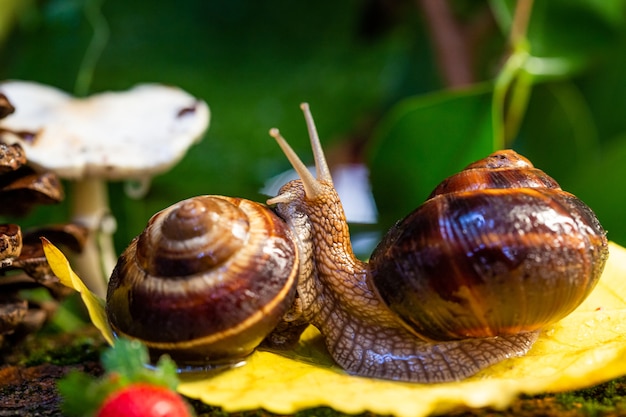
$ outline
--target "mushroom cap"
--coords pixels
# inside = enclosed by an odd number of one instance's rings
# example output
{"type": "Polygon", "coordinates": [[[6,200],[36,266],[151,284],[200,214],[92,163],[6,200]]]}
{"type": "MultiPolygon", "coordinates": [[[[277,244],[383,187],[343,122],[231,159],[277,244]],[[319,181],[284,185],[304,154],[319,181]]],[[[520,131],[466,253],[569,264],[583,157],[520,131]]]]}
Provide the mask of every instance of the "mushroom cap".
{"type": "Polygon", "coordinates": [[[15,108],[15,112],[0,121],[0,140],[11,143],[18,142],[23,146],[29,162],[67,179],[100,178],[112,180],[141,179],[166,171],[178,162],[185,154],[188,148],[202,137],[209,124],[210,112],[206,103],[175,87],[156,84],[142,84],[124,92],[104,92],[85,98],[76,98],[56,88],[32,82],[20,81],[7,81],[0,83],[0,92],[6,96],[15,108]]]}

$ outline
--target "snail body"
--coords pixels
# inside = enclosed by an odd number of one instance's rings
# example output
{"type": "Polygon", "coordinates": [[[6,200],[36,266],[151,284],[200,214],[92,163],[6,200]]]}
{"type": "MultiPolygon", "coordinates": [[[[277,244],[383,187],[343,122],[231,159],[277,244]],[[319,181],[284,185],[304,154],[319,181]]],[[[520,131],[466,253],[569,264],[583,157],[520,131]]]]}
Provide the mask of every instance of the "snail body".
{"type": "MultiPolygon", "coordinates": [[[[374,251],[368,264],[353,255],[347,222],[307,106],[303,104],[316,164],[317,178],[312,175],[275,128],[271,132],[301,179],[284,184],[278,195],[266,202],[275,207],[278,218],[266,207],[259,204],[260,216],[271,218],[270,224],[280,236],[280,255],[269,270],[287,274],[285,287],[270,297],[274,310],[255,304],[265,319],[261,331],[244,343],[231,332],[229,338],[219,339],[216,349],[195,343],[197,335],[173,323],[201,320],[207,312],[181,313],[191,284],[184,284],[184,274],[194,276],[198,257],[191,268],[176,256],[174,262],[159,260],[160,254],[170,259],[169,250],[152,243],[148,251],[140,236],[121,257],[112,278],[107,298],[107,314],[116,332],[144,340],[156,353],[174,349],[174,359],[195,362],[238,359],[251,351],[282,317],[278,333],[293,324],[309,323],[318,328],[333,359],[342,368],[355,375],[415,382],[438,382],[462,379],[504,359],[525,354],[537,338],[539,330],[562,319],[582,302],[598,281],[608,254],[606,235],[592,211],[576,197],[561,190],[555,181],[512,150],[495,153],[442,182],[422,205],[391,229],[374,251]],[[149,290],[136,290],[149,275],[164,277],[170,282],[148,284],[149,290]],[[154,265],[166,264],[166,272],[152,271],[144,253],[154,254],[154,265]],[[174,286],[179,301],[170,304],[162,287],[174,286]],[[128,280],[127,276],[141,276],[142,280],[128,280]],[[136,320],[146,320],[147,325],[134,324],[136,320]],[[284,294],[284,304],[276,301],[284,294]],[[186,345],[194,345],[190,355],[186,345]]],[[[248,301],[231,294],[219,310],[233,316],[237,310],[251,311],[248,301]]],[[[193,226],[194,240],[228,243],[228,227],[210,238],[193,226]]],[[[210,291],[188,298],[195,304],[209,303],[215,297],[210,291]]],[[[247,331],[240,318],[231,320],[218,334],[226,332],[227,326],[247,331]]],[[[250,258],[253,274],[261,280],[256,261],[250,258]]],[[[242,286],[240,290],[249,295],[261,290],[259,285],[253,290],[242,286]]],[[[245,269],[241,267],[217,267],[220,271],[245,269]]],[[[237,253],[230,250],[214,249],[211,253],[237,253]]],[[[194,205],[196,197],[178,205],[194,205]]],[[[157,214],[148,227],[166,215],[157,214]]],[[[249,251],[256,256],[269,250],[249,251]]]]}

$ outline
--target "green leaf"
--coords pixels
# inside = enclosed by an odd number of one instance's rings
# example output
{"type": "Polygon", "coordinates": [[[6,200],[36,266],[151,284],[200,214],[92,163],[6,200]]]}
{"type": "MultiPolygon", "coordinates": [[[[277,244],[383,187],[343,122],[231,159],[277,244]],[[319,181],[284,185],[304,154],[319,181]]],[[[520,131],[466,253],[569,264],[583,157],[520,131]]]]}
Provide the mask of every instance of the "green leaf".
{"type": "Polygon", "coordinates": [[[146,367],[150,360],[147,348],[139,342],[120,338],[116,340],[114,346],[103,353],[102,358],[102,362],[105,369],[108,373],[119,375],[123,385],[139,382],[146,382],[155,385],[164,386],[174,390],[179,382],[176,373],[176,367],[173,361],[165,356],[161,358],[155,367],[146,367]]]}
{"type": "Polygon", "coordinates": [[[607,231],[610,238],[622,244],[626,244],[626,237],[624,233],[626,229],[626,216],[624,216],[624,207],[626,207],[626,133],[606,144],[602,149],[599,158],[587,158],[586,163],[577,165],[572,181],[572,190],[577,196],[590,205],[607,231]]]}
{"type": "MultiPolygon", "coordinates": [[[[527,37],[533,57],[529,60],[527,70],[538,78],[562,78],[576,74],[587,68],[600,53],[616,42],[618,33],[624,23],[626,2],[619,0],[552,0],[533,2],[533,8],[527,32],[527,37]],[[585,28],[577,31],[576,28],[585,28]]],[[[496,20],[504,34],[509,34],[517,2],[510,0],[491,0],[490,6],[496,20]]]]}
{"type": "Polygon", "coordinates": [[[107,372],[117,372],[122,377],[132,380],[135,375],[144,369],[145,364],[149,362],[149,356],[147,350],[138,342],[125,339],[116,339],[115,343],[112,349],[106,350],[102,355],[102,363],[107,372]]]}
{"type": "Polygon", "coordinates": [[[166,386],[172,390],[176,389],[179,383],[178,373],[178,369],[174,361],[167,355],[162,355],[159,360],[156,367],[152,368],[150,373],[148,374],[151,379],[145,381],[155,384],[166,386]]]}
{"type": "Polygon", "coordinates": [[[535,1],[533,11],[528,30],[528,36],[531,46],[531,54],[539,56],[566,57],[573,62],[589,62],[592,55],[615,41],[616,30],[623,19],[623,13],[624,5],[622,1],[608,0],[604,1],[588,0],[551,0],[551,1],[535,1]],[[584,30],[575,30],[575,28],[584,28],[584,30]]]}
{"type": "Polygon", "coordinates": [[[99,383],[90,375],[77,371],[73,371],[69,373],[57,383],[58,391],[62,398],[61,409],[66,416],[81,416],[90,415],[97,410],[100,405],[111,391],[111,388],[99,383]]]}
{"type": "Polygon", "coordinates": [[[520,136],[515,144],[517,149],[524,153],[535,165],[553,177],[568,191],[577,183],[571,178],[582,166],[587,165],[597,152],[599,144],[596,126],[587,102],[576,85],[570,82],[563,82],[535,86],[520,136]]]}
{"type": "MultiPolygon", "coordinates": [[[[620,44],[599,60],[602,65],[597,65],[583,78],[576,81],[581,89],[581,93],[587,101],[598,129],[599,138],[606,139],[615,138],[626,130],[626,118],[623,111],[626,106],[626,84],[624,80],[626,61],[626,30],[623,30],[620,38],[620,44]]],[[[622,28],[626,29],[625,24],[622,28]]]]}
{"type": "Polygon", "coordinates": [[[421,203],[442,179],[461,169],[469,163],[484,157],[493,150],[493,133],[491,121],[491,85],[483,84],[467,90],[454,92],[442,92],[408,99],[395,106],[386,116],[375,133],[373,145],[369,153],[372,188],[381,216],[381,228],[387,227],[406,215],[421,203]]]}

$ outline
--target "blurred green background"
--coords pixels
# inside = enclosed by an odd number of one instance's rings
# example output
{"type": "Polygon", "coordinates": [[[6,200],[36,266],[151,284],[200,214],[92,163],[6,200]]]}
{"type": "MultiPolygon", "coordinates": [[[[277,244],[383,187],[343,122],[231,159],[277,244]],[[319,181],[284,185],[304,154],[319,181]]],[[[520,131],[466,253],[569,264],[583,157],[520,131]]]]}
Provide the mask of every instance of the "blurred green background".
{"type": "MultiPolygon", "coordinates": [[[[267,132],[277,126],[307,163],[312,161],[305,126],[298,104],[308,100],[331,164],[362,162],[371,167],[371,180],[380,215],[379,226],[382,230],[420,204],[437,182],[499,146],[513,147],[558,180],[563,188],[578,195],[594,209],[613,240],[626,245],[626,70],[626,0],[536,0],[533,5],[529,25],[519,39],[509,37],[517,3],[512,1],[438,0],[357,0],[304,2],[269,0],[264,2],[187,0],[178,2],[159,0],[0,0],[0,79],[35,80],[79,94],[126,88],[145,81],[177,85],[208,102],[212,112],[212,123],[204,139],[173,170],[154,179],[150,192],[143,200],[132,200],[124,195],[123,184],[111,183],[112,207],[118,222],[116,248],[121,251],[155,212],[183,198],[201,194],[223,194],[265,201],[259,191],[267,180],[290,167],[267,132]],[[93,39],[104,47],[92,66],[80,68],[86,54],[95,53],[93,39]],[[79,73],[92,76],[91,81],[76,85],[79,73]]],[[[40,207],[20,224],[67,220],[67,207],[40,207]]]]}

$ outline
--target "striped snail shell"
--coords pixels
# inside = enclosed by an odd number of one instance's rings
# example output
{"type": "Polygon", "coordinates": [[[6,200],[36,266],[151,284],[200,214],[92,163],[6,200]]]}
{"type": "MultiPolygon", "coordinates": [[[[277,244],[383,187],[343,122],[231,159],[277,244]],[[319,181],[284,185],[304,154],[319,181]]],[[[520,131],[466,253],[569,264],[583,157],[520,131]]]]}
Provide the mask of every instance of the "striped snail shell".
{"type": "Polygon", "coordinates": [[[450,340],[471,337],[487,337],[538,330],[565,317],[585,299],[598,282],[607,256],[607,242],[604,231],[590,208],[575,196],[562,190],[554,179],[535,167],[525,158],[511,150],[503,150],[492,154],[445,180],[436,188],[425,203],[391,229],[371,256],[372,281],[383,300],[413,331],[429,340],[450,340]]]}
{"type": "Polygon", "coordinates": [[[179,202],[154,215],[143,232],[134,239],[119,259],[110,279],[105,312],[116,335],[140,340],[148,346],[152,356],[168,353],[177,363],[187,366],[201,366],[233,363],[248,355],[274,327],[293,302],[298,262],[297,253],[289,230],[273,212],[261,204],[242,199],[217,196],[199,196],[179,202]]]}

